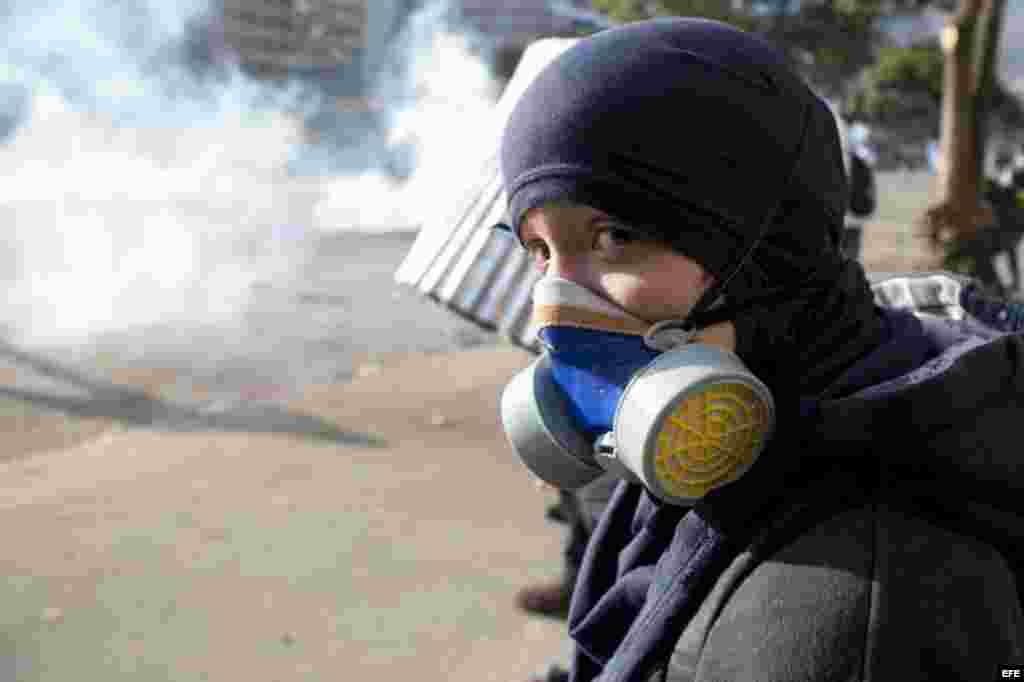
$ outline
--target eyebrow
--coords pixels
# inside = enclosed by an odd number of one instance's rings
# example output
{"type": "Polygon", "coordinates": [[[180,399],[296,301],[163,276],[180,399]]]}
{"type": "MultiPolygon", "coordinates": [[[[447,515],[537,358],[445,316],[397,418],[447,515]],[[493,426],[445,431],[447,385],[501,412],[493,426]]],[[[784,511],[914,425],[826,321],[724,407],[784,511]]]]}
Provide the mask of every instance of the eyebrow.
{"type": "MultiPolygon", "coordinates": [[[[630,229],[632,231],[633,229],[612,216],[595,208],[591,208],[596,214],[586,222],[585,227],[588,230],[594,227],[599,222],[610,220],[614,220],[624,228],[630,229]]],[[[523,243],[528,242],[537,236],[528,234],[529,225],[525,220],[520,230],[520,236],[523,243]]]]}

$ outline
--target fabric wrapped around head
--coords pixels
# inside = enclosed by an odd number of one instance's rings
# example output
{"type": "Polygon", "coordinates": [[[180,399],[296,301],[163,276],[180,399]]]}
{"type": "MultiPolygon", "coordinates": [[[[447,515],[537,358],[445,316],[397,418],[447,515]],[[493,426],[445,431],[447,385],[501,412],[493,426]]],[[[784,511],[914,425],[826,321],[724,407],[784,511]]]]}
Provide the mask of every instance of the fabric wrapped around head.
{"type": "Polygon", "coordinates": [[[737,327],[738,352],[755,372],[793,371],[779,362],[803,341],[817,345],[820,356],[801,376],[819,386],[876,342],[880,333],[869,286],[859,265],[846,260],[839,247],[848,189],[838,133],[832,111],[786,64],[781,54],[760,38],[719,22],[690,18],[654,19],[613,28],[583,39],[548,65],[525,91],[511,113],[501,141],[501,163],[511,229],[518,233],[526,211],[551,201],[571,201],[595,207],[668,244],[715,275],[717,284],[698,305],[695,320],[724,292],[728,310],[737,327]],[[765,293],[776,294],[769,305],[765,293]]]}

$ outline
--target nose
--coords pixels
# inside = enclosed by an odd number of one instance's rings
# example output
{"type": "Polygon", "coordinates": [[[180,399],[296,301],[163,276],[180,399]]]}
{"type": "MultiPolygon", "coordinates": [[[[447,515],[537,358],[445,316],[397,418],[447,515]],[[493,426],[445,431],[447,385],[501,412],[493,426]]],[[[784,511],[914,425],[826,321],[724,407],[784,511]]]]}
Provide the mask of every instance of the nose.
{"type": "Polygon", "coordinates": [[[557,277],[568,280],[585,287],[590,288],[589,283],[590,270],[586,259],[578,255],[552,248],[546,270],[546,275],[557,277]]]}

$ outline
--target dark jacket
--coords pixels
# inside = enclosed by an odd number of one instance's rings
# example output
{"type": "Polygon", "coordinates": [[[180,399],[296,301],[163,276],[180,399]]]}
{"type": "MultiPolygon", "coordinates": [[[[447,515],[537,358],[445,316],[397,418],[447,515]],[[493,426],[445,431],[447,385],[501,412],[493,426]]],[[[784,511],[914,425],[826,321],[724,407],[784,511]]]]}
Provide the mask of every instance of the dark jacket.
{"type": "Polygon", "coordinates": [[[1024,557],[1024,437],[1015,428],[1024,423],[1024,336],[997,334],[966,321],[913,318],[909,313],[886,311],[894,338],[847,374],[830,397],[812,403],[800,415],[798,434],[775,439],[759,461],[762,475],[722,488],[722,495],[674,520],[663,530],[647,495],[622,484],[595,534],[597,544],[615,547],[615,562],[597,546],[589,549],[569,625],[580,643],[574,665],[575,679],[700,681],[965,680],[995,679],[997,665],[1024,662],[1024,622],[1018,588],[1024,557]],[[778,494],[755,504],[748,502],[773,484],[778,494]],[[635,538],[616,537],[638,533],[665,539],[644,545],[635,538]],[[775,473],[764,466],[773,459],[792,463],[775,473]],[[900,370],[877,380],[887,365],[900,370]]]}

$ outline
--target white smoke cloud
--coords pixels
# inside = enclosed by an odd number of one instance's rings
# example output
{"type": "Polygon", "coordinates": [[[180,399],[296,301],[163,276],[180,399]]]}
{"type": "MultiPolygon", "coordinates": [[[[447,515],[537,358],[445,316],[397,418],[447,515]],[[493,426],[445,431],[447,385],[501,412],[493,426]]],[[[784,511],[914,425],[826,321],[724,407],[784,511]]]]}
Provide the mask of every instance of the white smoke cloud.
{"type": "MultiPolygon", "coordinates": [[[[352,149],[355,161],[343,177],[303,177],[295,174],[313,150],[303,143],[303,119],[317,102],[302,87],[277,88],[249,79],[231,65],[221,65],[220,77],[205,77],[187,59],[188,27],[208,10],[197,2],[73,0],[15,3],[0,23],[7,29],[0,55],[0,167],[0,212],[6,228],[0,259],[0,324],[10,339],[26,345],[73,343],[106,332],[155,325],[226,323],[244,311],[254,284],[288,276],[302,261],[311,237],[324,230],[409,229],[427,215],[437,187],[451,181],[495,95],[485,66],[457,39],[440,29],[446,2],[433,2],[413,19],[395,53],[398,67],[387,72],[375,91],[385,130],[378,150],[352,149]],[[411,160],[403,182],[385,162],[396,149],[404,149],[411,160]]],[[[329,154],[347,154],[346,148],[331,148],[329,154]]]]}
{"type": "Polygon", "coordinates": [[[491,109],[500,93],[486,63],[474,55],[471,34],[437,29],[452,21],[449,2],[435,2],[413,15],[393,47],[393,68],[378,81],[372,97],[378,108],[386,113],[387,143],[391,150],[406,150],[416,170],[406,182],[397,185],[378,169],[334,180],[327,187],[327,199],[317,208],[317,220],[323,225],[358,225],[365,229],[416,229],[426,217],[448,213],[439,203],[460,194],[452,190],[478,171],[485,150],[495,143],[491,109]]]}

